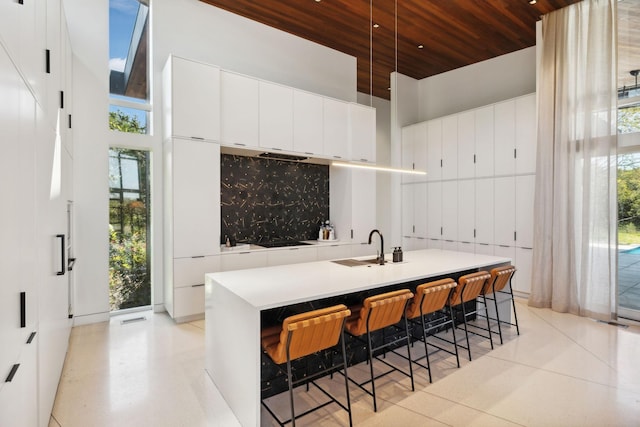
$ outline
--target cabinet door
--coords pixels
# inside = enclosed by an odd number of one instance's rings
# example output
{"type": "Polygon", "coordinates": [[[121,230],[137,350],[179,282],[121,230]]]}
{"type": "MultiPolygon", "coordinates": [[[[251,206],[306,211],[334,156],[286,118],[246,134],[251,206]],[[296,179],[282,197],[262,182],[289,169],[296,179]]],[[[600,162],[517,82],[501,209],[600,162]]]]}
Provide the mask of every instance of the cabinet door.
{"type": "MultiPolygon", "coordinates": [[[[415,170],[423,171],[427,171],[427,136],[428,122],[422,122],[413,126],[413,161],[415,170]]],[[[425,176],[418,176],[414,175],[417,181],[425,181],[425,176]]]]}
{"type": "Polygon", "coordinates": [[[458,176],[458,152],[457,148],[458,136],[458,124],[457,115],[442,118],[442,179],[456,179],[458,176]]]}
{"type": "MultiPolygon", "coordinates": [[[[0,373],[3,384],[0,390],[0,425],[5,426],[38,426],[38,416],[37,399],[35,395],[38,388],[37,373],[37,337],[29,344],[22,343],[22,351],[19,359],[14,359],[10,365],[6,366],[2,366],[0,373]],[[18,364],[17,370],[11,382],[4,383],[6,377],[14,364],[18,364]]],[[[43,425],[48,425],[49,419],[48,417],[45,423],[40,423],[43,425]]]]}
{"type": "Polygon", "coordinates": [[[349,245],[341,244],[343,245],[333,245],[321,244],[317,246],[317,261],[327,260],[340,259],[349,257],[351,253],[351,249],[349,245]]]}
{"type": "Polygon", "coordinates": [[[257,252],[249,252],[225,253],[221,255],[221,267],[222,271],[229,271],[247,269],[265,267],[267,266],[267,251],[259,251],[257,252]]]}
{"type": "Polygon", "coordinates": [[[531,291],[532,259],[533,253],[533,249],[523,248],[515,248],[515,260],[514,264],[516,268],[516,272],[513,277],[513,282],[512,286],[514,291],[529,294],[531,291]]]}
{"type": "Polygon", "coordinates": [[[443,205],[442,194],[442,182],[429,182],[427,185],[427,237],[434,239],[442,239],[442,214],[443,210],[442,205],[443,205]]]}
{"type": "Polygon", "coordinates": [[[475,208],[476,214],[475,218],[476,242],[480,244],[494,244],[494,178],[487,178],[485,179],[477,179],[475,189],[475,208]]]}
{"type": "Polygon", "coordinates": [[[318,155],[323,153],[323,98],[317,95],[301,91],[294,90],[293,95],[294,113],[293,128],[293,139],[294,151],[310,155],[318,155]]]}
{"type": "Polygon", "coordinates": [[[475,168],[475,177],[486,177],[494,175],[494,108],[492,104],[491,106],[480,108],[475,111],[475,157],[476,161],[475,168]]]}
{"type": "Polygon", "coordinates": [[[414,235],[415,228],[414,217],[414,203],[413,184],[406,184],[401,186],[402,220],[402,235],[409,237],[414,235]]]}
{"type": "Polygon", "coordinates": [[[184,258],[175,259],[173,272],[174,276],[174,287],[193,287],[204,286],[205,280],[204,276],[208,273],[218,272],[221,268],[220,263],[220,257],[216,255],[212,256],[184,258]]]}
{"type": "Polygon", "coordinates": [[[349,104],[350,134],[351,160],[370,163],[376,163],[376,110],[370,107],[353,103],[349,104]]]}
{"type": "Polygon", "coordinates": [[[348,103],[324,97],[323,102],[324,121],[323,119],[323,143],[324,155],[336,159],[349,159],[350,152],[349,143],[349,112],[348,103]]]}
{"type": "Polygon", "coordinates": [[[216,213],[220,208],[220,179],[219,175],[220,151],[218,144],[205,142],[174,139],[173,144],[173,189],[173,220],[174,258],[209,255],[218,253],[220,241],[219,230],[220,225],[216,218],[216,213]]]}
{"type": "Polygon", "coordinates": [[[536,96],[533,94],[518,98],[515,102],[515,108],[516,112],[515,116],[516,130],[515,140],[516,156],[515,165],[516,173],[535,173],[536,163],[537,130],[536,125],[537,121],[536,116],[536,96]]]}
{"type": "Polygon", "coordinates": [[[494,246],[489,244],[481,243],[476,243],[475,246],[475,253],[477,254],[490,255],[494,255],[494,246]]]}
{"type": "Polygon", "coordinates": [[[167,137],[174,136],[219,141],[220,137],[220,72],[219,68],[177,57],[172,57],[171,89],[164,88],[171,91],[170,118],[173,128],[167,137]]]}
{"type": "Polygon", "coordinates": [[[510,259],[512,264],[516,263],[515,262],[515,257],[516,255],[515,248],[511,246],[497,245],[498,246],[494,246],[494,255],[500,257],[505,257],[510,259]]]}
{"type": "Polygon", "coordinates": [[[427,183],[417,183],[413,185],[413,201],[414,199],[413,208],[413,219],[415,227],[414,236],[420,238],[427,238],[427,222],[428,208],[427,183]]]}
{"type": "Polygon", "coordinates": [[[255,147],[259,146],[259,80],[229,72],[221,71],[221,102],[220,106],[221,112],[221,143],[229,145],[255,147]]]}
{"type": "Polygon", "coordinates": [[[259,121],[260,137],[259,142],[260,146],[267,149],[282,150],[289,151],[293,150],[293,91],[291,88],[267,82],[260,81],[259,86],[260,95],[259,98],[259,121]]]}
{"type": "Polygon", "coordinates": [[[376,219],[376,173],[372,170],[360,170],[356,169],[352,171],[352,219],[353,241],[362,243],[367,242],[370,231],[377,228],[376,219]]]}
{"type": "MultiPolygon", "coordinates": [[[[457,211],[458,229],[458,241],[470,243],[475,242],[475,214],[477,210],[475,203],[475,180],[462,180],[458,182],[458,207],[457,211]]],[[[466,250],[469,252],[473,252],[473,250],[466,250]]]]}
{"type": "Polygon", "coordinates": [[[500,103],[494,105],[494,168],[496,176],[507,175],[513,175],[515,172],[515,161],[514,157],[515,143],[515,101],[511,100],[500,103]]]}
{"type": "Polygon", "coordinates": [[[494,182],[494,228],[495,244],[499,245],[514,246],[515,218],[515,177],[503,177],[501,178],[496,178],[494,182]]]}
{"type": "Polygon", "coordinates": [[[457,222],[458,198],[458,181],[448,181],[442,183],[442,215],[443,237],[444,240],[454,241],[458,241],[458,226],[457,222]]]}
{"type": "Polygon", "coordinates": [[[268,266],[273,266],[299,263],[312,262],[317,260],[317,251],[316,247],[292,247],[290,248],[286,248],[275,250],[271,250],[267,252],[267,262],[268,266]]]}
{"type": "Polygon", "coordinates": [[[442,249],[443,247],[443,241],[439,239],[433,239],[429,238],[427,242],[427,248],[430,249],[442,249]]]}
{"type": "MultiPolygon", "coordinates": [[[[414,135],[415,125],[402,127],[401,152],[401,168],[408,170],[414,170],[414,135]]],[[[402,174],[401,179],[402,183],[410,183],[414,182],[414,175],[410,174],[402,174]]]]}
{"type": "Polygon", "coordinates": [[[458,242],[457,249],[459,252],[474,253],[475,253],[475,244],[471,242],[461,241],[462,242],[458,242]]]}
{"type": "Polygon", "coordinates": [[[61,75],[62,69],[61,63],[62,59],[61,40],[62,35],[61,26],[61,0],[51,0],[46,2],[46,47],[49,51],[49,73],[45,73],[46,99],[44,105],[43,110],[50,126],[57,127],[58,111],[60,107],[60,93],[62,86],[63,76],[61,75]]]}
{"type": "Polygon", "coordinates": [[[427,164],[426,168],[428,181],[439,181],[442,177],[442,119],[437,119],[427,122],[427,164]]]}
{"type": "Polygon", "coordinates": [[[458,114],[458,136],[457,140],[458,146],[458,179],[471,178],[475,177],[475,111],[470,111],[458,114]]]}
{"type": "Polygon", "coordinates": [[[516,246],[520,247],[533,248],[533,214],[534,204],[535,182],[535,175],[526,175],[515,177],[515,214],[516,246]]]}

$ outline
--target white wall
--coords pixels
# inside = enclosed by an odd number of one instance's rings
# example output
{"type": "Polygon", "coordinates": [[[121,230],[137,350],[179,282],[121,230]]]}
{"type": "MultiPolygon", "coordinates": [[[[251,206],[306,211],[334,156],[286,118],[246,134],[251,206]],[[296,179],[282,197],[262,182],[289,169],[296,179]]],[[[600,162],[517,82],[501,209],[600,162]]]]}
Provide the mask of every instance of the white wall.
{"type": "Polygon", "coordinates": [[[419,93],[420,101],[418,121],[422,121],[432,119],[528,94],[536,91],[536,47],[531,47],[424,79],[419,82],[419,93]]]}
{"type": "Polygon", "coordinates": [[[76,270],[75,324],[108,320],[109,313],[108,290],[108,146],[122,146],[150,150],[152,154],[152,257],[153,302],[156,310],[162,309],[163,293],[162,248],[162,196],[161,71],[170,53],[213,64],[235,71],[352,102],[357,100],[356,58],[229,13],[196,0],[153,0],[151,12],[152,54],[154,69],[151,83],[153,111],[152,136],[122,135],[108,130],[108,0],[64,0],[74,57],[74,176],[76,216],[76,270]]]}

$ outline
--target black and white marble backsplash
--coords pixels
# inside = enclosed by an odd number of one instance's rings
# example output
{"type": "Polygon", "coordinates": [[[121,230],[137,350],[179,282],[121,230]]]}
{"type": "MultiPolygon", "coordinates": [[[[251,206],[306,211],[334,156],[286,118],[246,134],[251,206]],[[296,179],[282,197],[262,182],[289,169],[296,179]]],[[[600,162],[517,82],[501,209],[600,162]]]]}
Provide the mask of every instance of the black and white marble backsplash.
{"type": "Polygon", "coordinates": [[[306,240],[317,239],[320,222],[329,218],[329,167],[325,165],[310,164],[242,156],[221,154],[221,237],[224,243],[225,236],[238,242],[268,242],[284,240],[306,240]]]}

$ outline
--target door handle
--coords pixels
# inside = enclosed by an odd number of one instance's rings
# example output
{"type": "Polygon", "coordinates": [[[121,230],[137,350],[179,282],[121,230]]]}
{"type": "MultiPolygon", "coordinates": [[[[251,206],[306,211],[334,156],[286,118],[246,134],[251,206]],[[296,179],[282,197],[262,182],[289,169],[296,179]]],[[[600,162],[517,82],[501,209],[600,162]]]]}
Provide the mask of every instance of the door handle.
{"type": "Polygon", "coordinates": [[[61,245],[61,270],[55,273],[59,276],[66,274],[65,254],[65,235],[63,234],[57,234],[56,237],[60,239],[61,245]]]}
{"type": "Polygon", "coordinates": [[[68,260],[68,265],[67,269],[68,271],[72,271],[75,263],[77,259],[74,257],[69,257],[68,260]]]}

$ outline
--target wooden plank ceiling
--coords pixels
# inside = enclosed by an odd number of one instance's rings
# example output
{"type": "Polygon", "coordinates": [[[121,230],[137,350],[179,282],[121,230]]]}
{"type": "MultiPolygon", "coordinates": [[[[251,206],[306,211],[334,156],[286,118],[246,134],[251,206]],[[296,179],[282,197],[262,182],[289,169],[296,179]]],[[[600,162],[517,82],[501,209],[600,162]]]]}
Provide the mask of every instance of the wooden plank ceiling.
{"type": "Polygon", "coordinates": [[[533,5],[526,0],[253,0],[200,0],[206,3],[357,57],[358,91],[389,100],[390,73],[396,70],[405,75],[420,79],[536,45],[535,23],[542,15],[581,0],[539,0],[533,5]]]}

